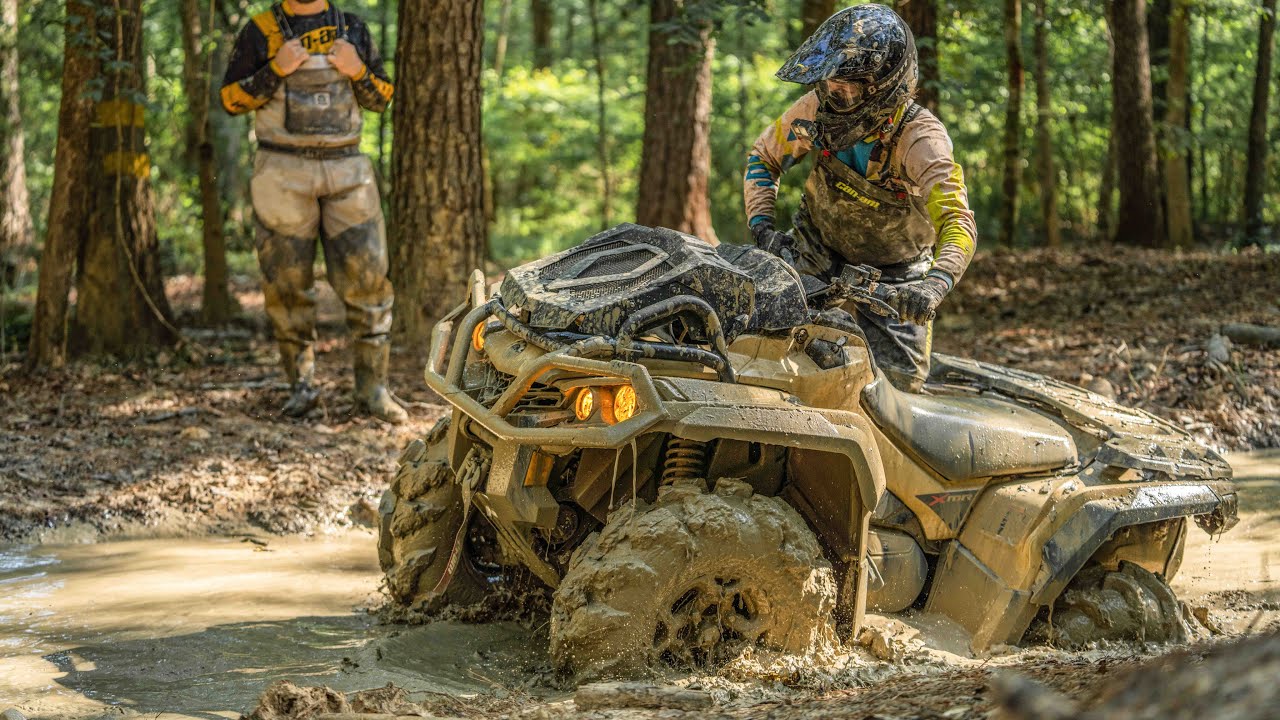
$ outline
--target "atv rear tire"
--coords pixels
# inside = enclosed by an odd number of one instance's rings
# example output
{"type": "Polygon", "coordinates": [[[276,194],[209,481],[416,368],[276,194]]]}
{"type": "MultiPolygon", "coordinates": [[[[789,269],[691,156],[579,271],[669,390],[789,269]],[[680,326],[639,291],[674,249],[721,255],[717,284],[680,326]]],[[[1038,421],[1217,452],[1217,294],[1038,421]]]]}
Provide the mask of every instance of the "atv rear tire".
{"type": "Polygon", "coordinates": [[[705,480],[682,481],[663,489],[652,506],[640,499],[612,513],[602,531],[589,537],[575,553],[553,601],[550,651],[557,674],[577,680],[634,676],[649,667],[715,666],[731,659],[748,647],[766,647],[794,653],[811,652],[834,640],[832,614],[837,594],[832,570],[811,530],[794,510],[780,499],[753,494],[748,484],[722,478],[713,493],[707,494],[705,480]]]}
{"type": "Polygon", "coordinates": [[[1119,640],[1183,643],[1190,638],[1190,630],[1184,618],[1181,604],[1162,577],[1134,563],[1122,560],[1117,571],[1109,571],[1099,565],[1088,566],[1074,579],[1057,601],[1049,618],[1038,621],[1032,631],[1033,636],[1061,648],[1077,648],[1096,641],[1119,640]]]}
{"type": "Polygon", "coordinates": [[[447,417],[440,420],[423,439],[413,441],[401,455],[397,473],[380,504],[378,555],[389,593],[395,601],[404,606],[437,609],[445,604],[474,604],[484,597],[484,583],[469,571],[468,558],[462,558],[457,572],[444,593],[439,598],[431,594],[445,571],[463,516],[461,492],[447,458],[449,421],[447,417]]]}

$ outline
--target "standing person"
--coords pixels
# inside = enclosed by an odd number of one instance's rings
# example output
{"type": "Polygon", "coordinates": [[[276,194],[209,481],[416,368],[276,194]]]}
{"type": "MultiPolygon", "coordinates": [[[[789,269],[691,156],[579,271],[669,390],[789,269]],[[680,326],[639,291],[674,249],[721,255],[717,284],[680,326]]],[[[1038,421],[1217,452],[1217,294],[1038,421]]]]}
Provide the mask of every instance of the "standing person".
{"type": "Polygon", "coordinates": [[[254,111],[258,146],[251,185],[256,224],[256,243],[267,312],[271,320],[292,391],[281,412],[298,418],[316,406],[319,396],[314,379],[315,306],[313,269],[317,235],[323,244],[328,280],[346,307],[347,325],[353,337],[356,409],[397,425],[408,417],[386,388],[393,291],[387,276],[385,225],[371,160],[359,151],[363,109],[381,113],[387,108],[394,91],[366,25],[354,14],[341,12],[327,0],[284,0],[256,16],[239,33],[220,94],[225,110],[234,115],[254,111]]]}
{"type": "Polygon", "coordinates": [[[815,86],[758,137],[748,158],[744,186],[745,211],[757,246],[776,254],[791,255],[798,271],[828,280],[846,264],[867,264],[881,269],[884,281],[897,287],[896,305],[903,323],[863,312],[856,315],[878,364],[897,387],[915,391],[928,376],[933,312],[963,274],[975,251],[977,234],[961,168],[953,159],[951,141],[944,126],[932,113],[913,102],[918,77],[915,41],[906,23],[886,6],[867,3],[842,10],[825,21],[776,74],[781,80],[815,86]],[[779,177],[812,150],[819,150],[790,233],[776,231],[774,216],[779,177]]]}

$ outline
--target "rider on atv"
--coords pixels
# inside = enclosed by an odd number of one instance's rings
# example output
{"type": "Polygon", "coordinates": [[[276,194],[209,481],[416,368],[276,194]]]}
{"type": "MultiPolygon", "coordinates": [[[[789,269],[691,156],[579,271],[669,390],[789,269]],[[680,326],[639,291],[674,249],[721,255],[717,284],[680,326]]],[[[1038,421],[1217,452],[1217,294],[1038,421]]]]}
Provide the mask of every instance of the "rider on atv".
{"type": "Polygon", "coordinates": [[[826,20],[776,73],[781,80],[815,86],[758,136],[748,159],[744,185],[745,209],[757,247],[787,258],[799,272],[829,281],[845,264],[874,266],[882,272],[882,281],[897,288],[896,303],[901,320],[865,312],[855,313],[880,368],[901,389],[918,390],[929,373],[933,311],[963,274],[975,251],[977,232],[961,169],[952,157],[952,143],[944,126],[933,114],[913,101],[918,78],[915,42],[908,25],[887,6],[866,4],[844,9],[826,20]],[[790,234],[776,230],[774,217],[779,177],[812,150],[819,150],[790,234]]]}

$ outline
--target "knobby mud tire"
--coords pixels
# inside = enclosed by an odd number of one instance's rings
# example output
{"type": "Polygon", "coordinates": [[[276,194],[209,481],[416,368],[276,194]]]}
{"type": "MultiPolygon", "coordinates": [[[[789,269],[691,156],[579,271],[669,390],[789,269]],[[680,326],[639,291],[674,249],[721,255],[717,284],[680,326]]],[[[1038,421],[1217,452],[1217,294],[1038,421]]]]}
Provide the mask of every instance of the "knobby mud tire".
{"type": "Polygon", "coordinates": [[[601,678],[635,677],[650,668],[714,666],[732,659],[750,646],[794,653],[811,653],[834,642],[832,615],[837,593],[832,569],[814,535],[797,512],[780,499],[753,494],[749,484],[733,480],[719,480],[713,493],[707,493],[705,480],[683,481],[662,490],[652,506],[640,499],[614,512],[601,532],[591,535],[574,554],[553,601],[550,637],[552,663],[561,678],[578,682],[601,678]]]}
{"type": "Polygon", "coordinates": [[[1078,648],[1099,641],[1127,641],[1185,643],[1191,638],[1191,629],[1186,621],[1182,605],[1165,580],[1159,575],[1131,562],[1122,561],[1117,570],[1110,571],[1099,565],[1088,566],[1080,572],[1055,603],[1050,615],[1037,620],[1029,635],[1034,640],[1069,649],[1078,648]]]}
{"type": "Polygon", "coordinates": [[[424,439],[412,441],[401,455],[397,472],[380,505],[378,555],[388,591],[394,601],[405,607],[436,610],[448,604],[469,605],[480,601],[484,594],[483,583],[470,572],[465,557],[445,592],[439,598],[430,595],[445,571],[463,516],[462,496],[447,458],[449,421],[447,417],[438,422],[424,439]]]}

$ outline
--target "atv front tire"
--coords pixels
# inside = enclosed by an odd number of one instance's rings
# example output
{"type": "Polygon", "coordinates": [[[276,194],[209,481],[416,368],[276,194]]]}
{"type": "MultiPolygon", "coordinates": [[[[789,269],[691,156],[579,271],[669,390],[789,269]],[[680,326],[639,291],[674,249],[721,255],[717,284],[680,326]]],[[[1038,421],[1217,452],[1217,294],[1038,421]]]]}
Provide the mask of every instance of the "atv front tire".
{"type": "Polygon", "coordinates": [[[1101,565],[1088,566],[1078,574],[1056,602],[1049,617],[1038,621],[1032,630],[1032,637],[1062,648],[1078,648],[1093,642],[1119,640],[1182,643],[1190,638],[1190,630],[1184,618],[1181,604],[1163,578],[1135,563],[1122,560],[1117,571],[1109,571],[1101,565]]]}
{"type": "Polygon", "coordinates": [[[612,513],[602,531],[589,537],[574,554],[553,602],[550,652],[558,674],[578,680],[634,676],[649,667],[706,667],[729,661],[748,647],[766,647],[793,653],[808,653],[834,640],[832,613],[837,595],[833,572],[811,530],[794,510],[780,499],[753,494],[748,484],[723,478],[709,494],[704,480],[682,481],[661,490],[652,506],[640,499],[612,513]]]}
{"type": "Polygon", "coordinates": [[[378,548],[379,562],[385,576],[387,589],[394,600],[404,606],[437,609],[445,604],[474,604],[483,598],[483,584],[470,572],[468,559],[464,557],[446,591],[437,597],[431,594],[445,572],[452,549],[464,516],[461,492],[447,458],[449,421],[447,417],[440,420],[423,439],[413,441],[401,455],[397,473],[381,501],[378,548]]]}

